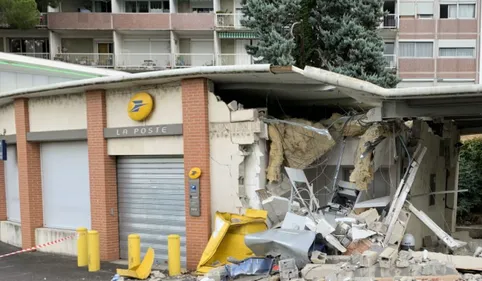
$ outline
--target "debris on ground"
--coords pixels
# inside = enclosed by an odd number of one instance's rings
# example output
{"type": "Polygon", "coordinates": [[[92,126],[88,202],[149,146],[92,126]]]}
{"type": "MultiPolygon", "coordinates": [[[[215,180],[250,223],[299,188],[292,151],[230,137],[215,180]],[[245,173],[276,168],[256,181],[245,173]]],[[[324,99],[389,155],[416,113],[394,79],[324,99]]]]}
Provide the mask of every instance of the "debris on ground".
{"type": "MultiPolygon", "coordinates": [[[[371,280],[477,280],[482,272],[482,245],[477,246],[450,235],[435,223],[428,215],[411,203],[411,189],[427,150],[422,141],[405,142],[401,135],[401,123],[362,123],[363,117],[333,115],[330,119],[314,122],[299,119],[269,120],[270,154],[267,176],[269,182],[265,190],[258,192],[264,213],[255,216],[216,213],[216,229],[207,246],[196,272],[204,275],[201,280],[206,281],[246,280],[281,281],[295,281],[348,280],[364,278],[371,280]],[[379,145],[394,146],[398,138],[409,160],[398,185],[394,185],[389,195],[378,196],[370,187],[377,169],[382,164],[374,164],[379,145]],[[334,150],[336,165],[332,181],[325,186],[325,202],[321,203],[303,169],[325,154],[339,142],[339,146],[334,150]],[[339,178],[347,136],[359,137],[357,150],[351,150],[355,156],[354,170],[348,175],[339,178]],[[423,239],[423,251],[415,251],[415,237],[406,229],[411,220],[418,220],[430,230],[423,239]]],[[[409,130],[415,129],[412,121],[409,130]]],[[[256,209],[248,212],[256,214],[256,209]]]]}

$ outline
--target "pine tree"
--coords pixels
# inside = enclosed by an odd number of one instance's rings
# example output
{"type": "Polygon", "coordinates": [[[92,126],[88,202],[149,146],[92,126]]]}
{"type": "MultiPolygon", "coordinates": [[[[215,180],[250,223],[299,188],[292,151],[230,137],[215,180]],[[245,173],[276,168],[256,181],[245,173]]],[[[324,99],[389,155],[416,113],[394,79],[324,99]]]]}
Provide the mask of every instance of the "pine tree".
{"type": "Polygon", "coordinates": [[[255,33],[259,40],[258,46],[247,46],[247,52],[254,57],[261,63],[268,63],[276,65],[293,65],[295,62],[293,55],[294,50],[296,47],[295,41],[291,33],[292,26],[295,22],[300,9],[300,4],[301,0],[244,0],[243,7],[244,18],[241,23],[245,26],[251,29],[255,33]]]}
{"type": "Polygon", "coordinates": [[[310,22],[314,32],[318,49],[318,57],[321,62],[320,67],[335,72],[368,81],[386,88],[395,87],[399,81],[395,73],[386,68],[387,62],[383,56],[384,44],[383,40],[379,33],[379,29],[384,13],[382,9],[384,0],[316,0],[316,4],[312,12],[310,22]]]}
{"type": "Polygon", "coordinates": [[[35,0],[0,0],[0,12],[3,13],[5,21],[10,27],[18,29],[30,29],[34,27],[39,24],[39,20],[40,14],[37,8],[37,4],[35,0]]]}
{"type": "Polygon", "coordinates": [[[254,31],[259,39],[259,46],[247,46],[248,53],[256,57],[262,56],[261,62],[277,65],[284,65],[293,64],[299,67],[303,67],[307,65],[321,68],[374,83],[383,87],[394,88],[399,81],[395,73],[386,68],[387,62],[383,56],[384,44],[378,29],[381,23],[384,13],[382,9],[384,0],[298,0],[294,1],[284,0],[245,0],[243,9],[246,19],[243,24],[254,31]],[[296,22],[295,39],[290,34],[291,28],[296,22]]]}

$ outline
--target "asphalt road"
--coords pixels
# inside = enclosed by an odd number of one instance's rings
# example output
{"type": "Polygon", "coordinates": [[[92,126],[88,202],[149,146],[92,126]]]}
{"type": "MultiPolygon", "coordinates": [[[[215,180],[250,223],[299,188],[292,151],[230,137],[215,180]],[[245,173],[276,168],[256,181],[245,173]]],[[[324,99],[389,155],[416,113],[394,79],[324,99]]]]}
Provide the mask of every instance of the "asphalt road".
{"type": "MultiPolygon", "coordinates": [[[[110,281],[115,273],[115,269],[119,266],[109,263],[101,264],[101,270],[94,273],[89,273],[87,268],[78,268],[75,257],[62,256],[38,252],[32,252],[30,253],[24,253],[4,258],[0,258],[0,281],[95,281],[110,281]]],[[[19,249],[0,242],[0,255],[12,252],[19,249]]]]}

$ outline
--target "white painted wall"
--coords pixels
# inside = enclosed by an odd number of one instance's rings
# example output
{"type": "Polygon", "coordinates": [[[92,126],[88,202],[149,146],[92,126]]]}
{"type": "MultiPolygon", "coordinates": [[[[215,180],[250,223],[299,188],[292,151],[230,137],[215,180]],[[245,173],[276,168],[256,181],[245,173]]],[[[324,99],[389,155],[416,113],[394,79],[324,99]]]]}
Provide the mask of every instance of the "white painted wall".
{"type": "MultiPolygon", "coordinates": [[[[216,211],[222,212],[243,213],[244,209],[248,206],[252,208],[261,208],[261,203],[255,190],[264,189],[266,180],[265,175],[268,155],[266,149],[266,140],[259,137],[265,134],[265,126],[258,121],[253,121],[238,119],[236,120],[240,122],[231,122],[233,113],[229,110],[224,102],[218,101],[211,89],[209,96],[210,143],[211,165],[211,212],[213,217],[216,211]],[[240,189],[244,184],[244,189],[247,197],[244,206],[240,199],[240,189]]],[[[244,116],[250,116],[249,113],[244,116]]]]}
{"type": "Polygon", "coordinates": [[[132,126],[147,125],[174,124],[182,124],[182,103],[181,88],[178,82],[177,83],[160,85],[155,88],[134,88],[119,90],[110,90],[106,92],[107,122],[107,127],[111,128],[132,126]],[[154,101],[154,108],[150,116],[147,120],[140,122],[135,121],[129,118],[127,111],[128,104],[131,98],[138,92],[146,92],[150,94],[154,101]]]}
{"type": "Polygon", "coordinates": [[[15,112],[13,102],[12,104],[8,104],[3,106],[0,106],[0,135],[4,133],[8,135],[16,134],[15,119],[15,112]]]}
{"type": "Polygon", "coordinates": [[[87,119],[85,94],[78,94],[57,96],[53,96],[29,99],[30,127],[30,131],[33,132],[65,130],[86,129],[87,127],[87,119]]]}
{"type": "MultiPolygon", "coordinates": [[[[110,128],[149,125],[176,124],[182,124],[182,102],[181,87],[178,83],[160,85],[155,88],[136,88],[121,90],[115,90],[107,91],[107,127],[110,128]],[[154,108],[149,118],[141,123],[130,119],[127,113],[127,106],[132,96],[141,91],[147,92],[153,97],[154,103],[154,108]]],[[[148,137],[134,138],[108,139],[108,151],[109,155],[183,155],[183,141],[182,136],[162,136],[158,137],[148,137]]]]}
{"type": "MultiPolygon", "coordinates": [[[[42,244],[64,238],[76,234],[76,230],[64,230],[58,229],[40,228],[35,229],[35,239],[36,245],[42,244]]],[[[67,255],[72,256],[77,256],[77,246],[76,239],[69,239],[59,243],[55,244],[48,247],[40,248],[39,251],[43,252],[67,255]]]]}
{"type": "Polygon", "coordinates": [[[20,224],[8,221],[1,221],[0,224],[0,241],[17,247],[22,247],[22,235],[21,226],[20,224]]]}
{"type": "Polygon", "coordinates": [[[58,77],[43,75],[39,75],[24,73],[20,73],[0,70],[0,92],[6,92],[15,90],[50,84],[64,82],[74,80],[68,78],[58,77]]]}
{"type": "MultiPolygon", "coordinates": [[[[436,174],[436,191],[445,191],[445,158],[439,155],[440,137],[433,134],[426,123],[422,123],[421,128],[420,141],[427,147],[427,151],[420,165],[418,172],[411,190],[412,195],[422,194],[430,192],[430,174],[436,174]]],[[[411,203],[418,209],[425,212],[428,216],[442,228],[446,230],[450,230],[450,225],[446,222],[445,215],[445,203],[444,201],[445,195],[435,195],[436,202],[434,206],[429,206],[429,196],[423,196],[412,198],[411,203]]],[[[429,235],[433,235],[432,231],[427,228],[422,222],[412,215],[408,225],[406,233],[410,233],[414,235],[416,239],[416,248],[422,247],[422,237],[429,235]]],[[[448,206],[452,206],[451,201],[448,206]]]]}

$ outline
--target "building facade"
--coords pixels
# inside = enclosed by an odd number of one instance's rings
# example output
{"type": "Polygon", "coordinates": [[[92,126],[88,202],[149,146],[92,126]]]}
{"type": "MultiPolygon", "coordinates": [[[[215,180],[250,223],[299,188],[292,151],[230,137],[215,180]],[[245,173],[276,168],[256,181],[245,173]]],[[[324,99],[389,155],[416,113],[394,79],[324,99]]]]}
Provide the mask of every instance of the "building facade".
{"type": "MultiPolygon", "coordinates": [[[[44,8],[37,30],[21,31],[5,29],[0,30],[0,51],[11,52],[90,66],[121,69],[133,72],[212,65],[237,65],[254,63],[253,58],[246,53],[245,45],[257,44],[253,33],[241,25],[241,0],[188,0],[130,1],[119,0],[86,2],[78,0],[63,1],[58,8],[44,8]]],[[[384,54],[387,60],[387,67],[396,69],[401,79],[400,87],[479,83],[480,53],[480,0],[386,0],[384,6],[386,14],[379,29],[385,41],[384,54]]]]}
{"type": "MultiPolygon", "coordinates": [[[[262,209],[263,194],[272,191],[267,182],[273,139],[268,143],[268,127],[262,120],[270,108],[241,106],[231,98],[235,96],[256,99],[266,106],[266,89],[285,106],[296,101],[307,101],[306,112],[313,104],[376,107],[386,107],[386,98],[374,99],[376,85],[309,67],[303,70],[292,67],[274,67],[267,65],[192,68],[181,71],[163,71],[97,78],[23,89],[0,93],[0,140],[7,145],[6,161],[0,161],[0,241],[25,248],[74,235],[77,227],[85,227],[99,231],[101,260],[127,259],[127,236],[133,233],[140,233],[142,253],[153,246],[157,263],[164,264],[167,260],[167,235],[180,234],[182,263],[189,269],[195,268],[211,235],[219,224],[214,221],[215,212],[243,213],[247,208],[262,209]],[[201,172],[198,183],[191,181],[188,174],[197,167],[201,172]],[[318,70],[324,75],[313,75],[318,70]]],[[[456,144],[459,139],[458,128],[450,120],[434,125],[419,120],[412,123],[411,130],[427,151],[411,190],[416,194],[457,190],[458,173],[456,144]]],[[[373,196],[393,196],[403,175],[403,170],[410,162],[394,134],[378,146],[374,159],[373,196]]],[[[321,205],[330,199],[324,190],[329,186],[340,159],[340,178],[347,181],[354,166],[359,141],[348,137],[343,158],[339,159],[340,144],[325,156],[326,171],[316,164],[304,170],[321,205]]],[[[457,198],[455,194],[413,198],[412,204],[430,216],[441,227],[448,231],[454,230],[457,198]]],[[[48,252],[76,255],[76,240],[72,239],[41,249],[48,252]]],[[[407,229],[417,237],[418,249],[423,237],[432,233],[421,221],[411,219],[407,229]]],[[[379,121],[401,111],[393,112],[388,108],[373,121],[379,121]]],[[[292,188],[283,181],[278,186],[292,188]]],[[[381,89],[392,92],[406,89],[381,89]]]]}

